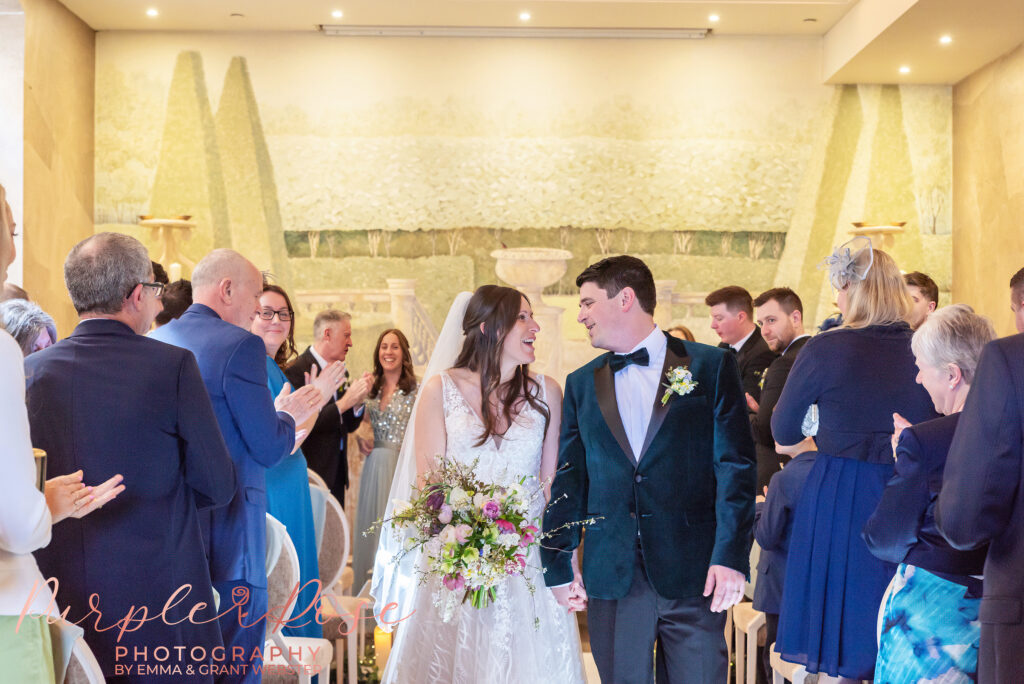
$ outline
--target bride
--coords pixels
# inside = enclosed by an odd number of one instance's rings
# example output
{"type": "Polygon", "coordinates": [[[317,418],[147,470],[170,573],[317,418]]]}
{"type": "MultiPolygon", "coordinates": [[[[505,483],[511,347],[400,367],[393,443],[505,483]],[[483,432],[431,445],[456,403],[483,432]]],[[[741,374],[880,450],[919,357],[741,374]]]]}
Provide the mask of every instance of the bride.
{"type": "MultiPolygon", "coordinates": [[[[482,481],[508,486],[526,476],[527,495],[535,495],[529,517],[540,519],[557,460],[562,391],[553,379],[529,373],[528,364],[535,360],[534,343],[538,330],[529,301],[515,289],[486,285],[456,298],[439,338],[418,399],[391,490],[390,501],[409,498],[411,485],[422,486],[440,458],[476,465],[476,475],[482,481]]],[[[401,554],[402,543],[388,526],[381,534],[373,577],[373,593],[378,617],[390,602],[399,607],[378,620],[386,631],[395,626],[386,621],[403,617],[381,684],[506,682],[510,684],[538,681],[582,684],[584,679],[575,615],[560,606],[544,583],[537,547],[531,549],[523,577],[509,577],[499,587],[496,601],[479,610],[465,604],[445,623],[433,601],[439,583],[435,577],[421,583],[415,553],[401,554]]],[[[582,610],[586,594],[579,594],[569,610],[582,610]]],[[[393,514],[390,502],[384,518],[393,514]]]]}

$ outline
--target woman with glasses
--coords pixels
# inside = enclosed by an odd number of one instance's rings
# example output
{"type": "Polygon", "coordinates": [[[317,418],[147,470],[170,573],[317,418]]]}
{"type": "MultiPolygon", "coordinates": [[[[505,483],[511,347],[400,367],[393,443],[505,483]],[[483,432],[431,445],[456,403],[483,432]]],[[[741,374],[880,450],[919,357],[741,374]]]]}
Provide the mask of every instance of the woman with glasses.
{"type": "MultiPolygon", "coordinates": [[[[318,561],[306,460],[300,448],[266,473],[267,512],[285,525],[298,553],[301,590],[297,598],[291,624],[284,627],[283,633],[289,636],[319,638],[323,636],[321,625],[317,623],[315,601],[318,587],[309,581],[319,579],[318,561]]],[[[280,286],[265,284],[259,300],[259,312],[252,324],[251,331],[263,339],[267,353],[268,385],[272,395],[276,397],[287,382],[282,367],[296,356],[293,319],[294,313],[287,293],[280,286]]],[[[344,368],[340,363],[328,367],[314,381],[325,397],[333,396],[334,391],[341,383],[344,368]]],[[[296,428],[309,430],[311,423],[296,428]]]]}

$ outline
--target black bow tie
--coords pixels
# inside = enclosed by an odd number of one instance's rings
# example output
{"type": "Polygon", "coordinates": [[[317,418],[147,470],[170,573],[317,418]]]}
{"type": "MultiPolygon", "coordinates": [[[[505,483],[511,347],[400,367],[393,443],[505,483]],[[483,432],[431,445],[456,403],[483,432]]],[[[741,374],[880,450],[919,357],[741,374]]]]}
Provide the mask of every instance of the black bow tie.
{"type": "Polygon", "coordinates": [[[614,373],[632,364],[640,366],[648,366],[650,358],[646,348],[642,348],[629,354],[615,354],[611,356],[608,363],[611,370],[614,373]]]}

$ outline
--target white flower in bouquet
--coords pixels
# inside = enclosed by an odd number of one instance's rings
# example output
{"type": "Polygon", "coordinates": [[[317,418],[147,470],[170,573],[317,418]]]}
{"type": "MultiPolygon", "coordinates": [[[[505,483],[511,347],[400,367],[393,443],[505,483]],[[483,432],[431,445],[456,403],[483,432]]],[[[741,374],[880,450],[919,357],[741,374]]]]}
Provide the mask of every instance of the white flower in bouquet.
{"type": "Polygon", "coordinates": [[[485,494],[481,493],[476,493],[473,497],[472,501],[474,506],[479,509],[482,509],[487,502],[492,498],[485,494]]]}
{"type": "Polygon", "coordinates": [[[449,497],[450,505],[455,508],[462,508],[470,503],[470,498],[467,492],[460,487],[456,486],[451,491],[449,497]]]}

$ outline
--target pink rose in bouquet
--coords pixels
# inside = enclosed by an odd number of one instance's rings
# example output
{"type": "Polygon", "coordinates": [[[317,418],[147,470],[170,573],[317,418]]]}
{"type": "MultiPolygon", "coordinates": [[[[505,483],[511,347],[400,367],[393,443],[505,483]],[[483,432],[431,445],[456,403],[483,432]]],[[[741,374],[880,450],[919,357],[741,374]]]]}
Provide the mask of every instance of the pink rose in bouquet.
{"type": "Polygon", "coordinates": [[[501,513],[501,506],[496,500],[491,499],[484,504],[481,509],[484,516],[491,519],[497,518],[501,513]]]}
{"type": "Polygon", "coordinates": [[[500,519],[495,522],[496,526],[501,533],[515,533],[516,531],[515,525],[508,521],[503,519],[500,519]]]}
{"type": "Polygon", "coordinates": [[[453,510],[451,506],[447,504],[443,504],[440,508],[437,515],[439,522],[446,524],[450,523],[452,519],[453,514],[453,510]]]}

